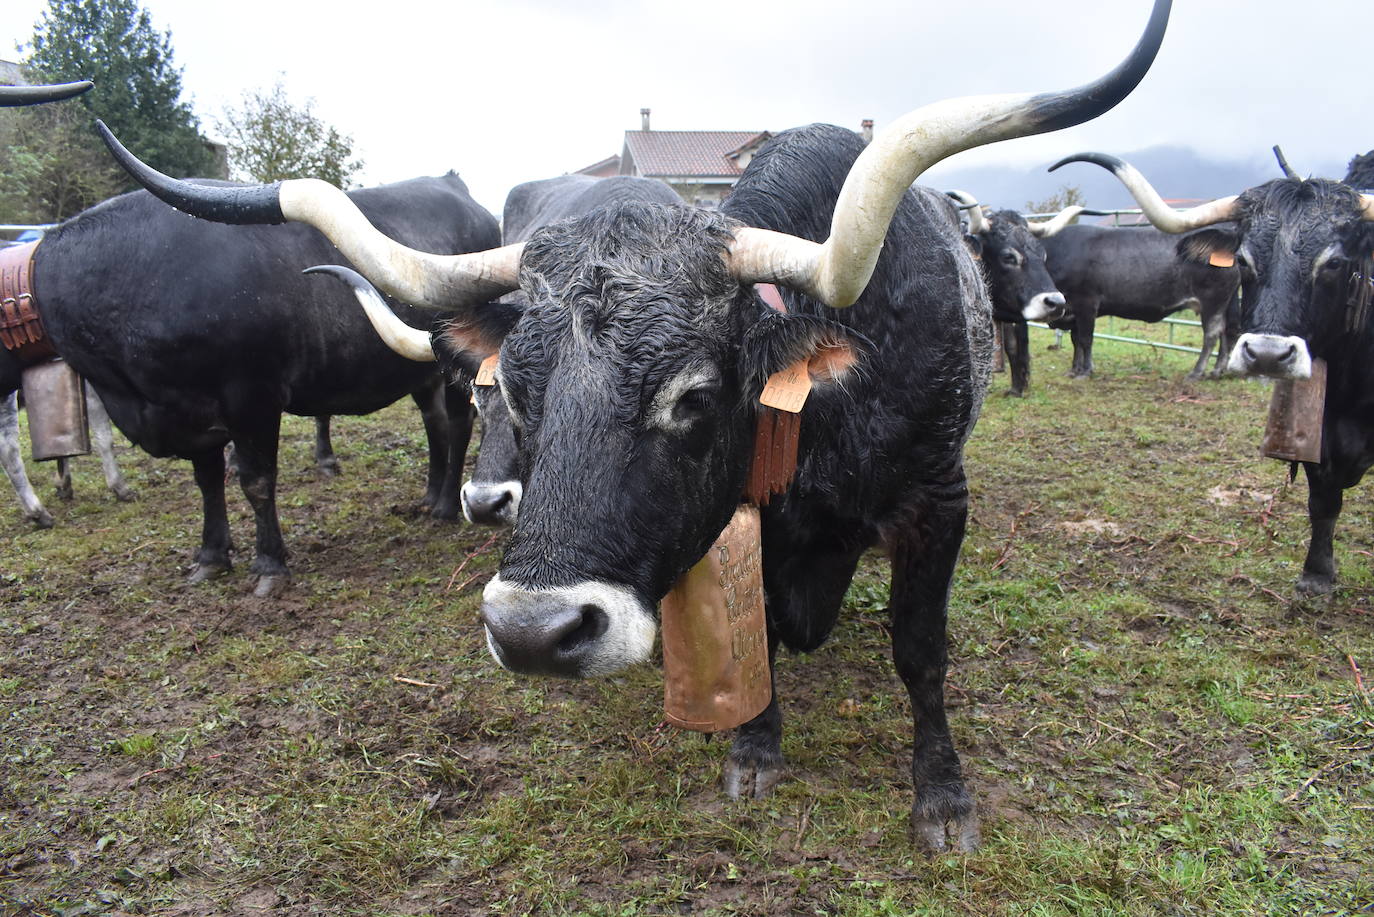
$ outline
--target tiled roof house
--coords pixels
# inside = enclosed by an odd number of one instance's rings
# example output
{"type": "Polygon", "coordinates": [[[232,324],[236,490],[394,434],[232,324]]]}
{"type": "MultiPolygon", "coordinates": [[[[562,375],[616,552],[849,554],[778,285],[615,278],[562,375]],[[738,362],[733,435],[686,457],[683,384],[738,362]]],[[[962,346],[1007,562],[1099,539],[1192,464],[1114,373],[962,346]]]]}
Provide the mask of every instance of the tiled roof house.
{"type": "Polygon", "coordinates": [[[641,109],[642,125],[639,131],[626,131],[621,154],[579,170],[580,173],[601,176],[617,174],[662,179],[689,202],[704,205],[717,205],[725,198],[758,147],[772,136],[768,131],[653,131],[649,125],[649,109],[641,109]]]}

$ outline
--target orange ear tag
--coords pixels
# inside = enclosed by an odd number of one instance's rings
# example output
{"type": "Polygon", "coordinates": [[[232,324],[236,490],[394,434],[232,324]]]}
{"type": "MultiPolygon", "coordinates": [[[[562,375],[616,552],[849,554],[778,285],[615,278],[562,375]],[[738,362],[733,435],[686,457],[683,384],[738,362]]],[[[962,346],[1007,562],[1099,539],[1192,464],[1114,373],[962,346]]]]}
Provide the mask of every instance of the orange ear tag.
{"type": "Polygon", "coordinates": [[[1235,254],[1224,251],[1213,251],[1209,258],[1209,264],[1216,267],[1227,268],[1234,266],[1235,262],[1235,254]]]}
{"type": "Polygon", "coordinates": [[[770,376],[759,398],[761,404],[791,413],[800,413],[812,388],[812,383],[808,370],[808,360],[803,358],[785,369],[770,376]]]}
{"type": "Polygon", "coordinates": [[[473,384],[480,386],[491,386],[495,385],[495,370],[497,366],[499,358],[499,353],[495,353],[486,358],[480,365],[473,384]]]}

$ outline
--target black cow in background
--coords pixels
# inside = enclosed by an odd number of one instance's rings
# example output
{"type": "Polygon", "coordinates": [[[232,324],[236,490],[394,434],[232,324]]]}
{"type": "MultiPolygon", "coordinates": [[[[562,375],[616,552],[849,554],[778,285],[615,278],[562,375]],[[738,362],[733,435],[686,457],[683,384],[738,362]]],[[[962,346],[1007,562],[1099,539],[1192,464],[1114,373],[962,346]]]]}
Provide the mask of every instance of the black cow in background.
{"type": "MultiPolygon", "coordinates": [[[[502,223],[503,241],[507,244],[526,241],[537,229],[558,221],[579,217],[610,204],[631,200],[669,205],[682,205],[682,199],[663,181],[629,176],[595,177],[583,175],[566,175],[519,184],[509,192],[504,207],[502,223]]],[[[471,474],[461,491],[463,513],[469,522],[486,525],[514,525],[522,492],[518,471],[518,450],[509,414],[501,395],[498,384],[473,386],[474,401],[482,419],[481,443],[471,474]]],[[[477,370],[469,353],[460,351],[448,369],[461,377],[471,379],[477,370]]],[[[519,291],[502,296],[502,301],[522,310],[527,300],[519,291]]]]}
{"type": "Polygon", "coordinates": [[[1227,332],[1228,309],[1234,312],[1240,272],[1234,267],[1211,266],[1207,252],[1200,255],[1174,238],[1149,227],[1110,227],[1076,224],[1045,240],[1048,271],[1068,302],[1064,316],[1050,322],[1051,327],[1070,330],[1074,351],[1070,377],[1087,378],[1093,373],[1092,347],[1095,322],[1099,316],[1114,316],[1137,321],[1158,322],[1180,310],[1191,309],[1199,313],[1205,339],[1199,356],[1187,378],[1200,379],[1213,352],[1217,352],[1215,374],[1219,374],[1232,341],[1227,332]]]}
{"type": "Polygon", "coordinates": [[[1348,165],[1348,171],[1342,182],[1352,188],[1366,190],[1374,189],[1374,149],[1372,151],[1352,157],[1348,165]]]}
{"type": "MultiPolygon", "coordinates": [[[[289,576],[275,501],[280,415],[364,414],[381,408],[410,393],[420,406],[429,440],[430,462],[426,503],[436,515],[457,516],[462,464],[472,421],[466,392],[447,397],[438,370],[399,357],[379,341],[346,292],[300,275],[305,266],[342,257],[318,231],[302,225],[236,228],[195,220],[170,210],[143,190],[105,201],[50,230],[34,254],[34,292],[43,320],[58,352],[97,389],[114,423],[137,445],[154,455],[189,458],[204,502],[204,524],[192,582],[230,570],[230,535],[224,495],[226,444],[233,443],[241,486],[255,512],[256,550],[251,569],[261,596],[284,588],[289,576]]],[[[463,182],[454,174],[351,192],[351,197],[375,225],[425,251],[452,253],[488,248],[499,242],[496,221],[471,199],[463,182]]],[[[19,385],[18,364],[0,352],[0,397],[19,385]]],[[[434,317],[405,308],[402,314],[426,328],[434,317]]],[[[225,182],[204,185],[244,193],[225,182]]]]}
{"type": "Polygon", "coordinates": [[[1011,385],[1006,395],[1022,398],[1029,386],[1030,364],[1027,321],[1048,321],[1062,314],[1066,300],[1047,271],[1045,250],[1041,240],[1055,235],[1071,222],[1083,208],[1072,205],[1050,220],[1030,222],[1012,209],[986,213],[969,193],[956,190],[945,192],[961,204],[968,217],[968,239],[980,261],[989,290],[994,321],[998,323],[1002,345],[1010,369],[1011,385]]]}
{"type": "MultiPolygon", "coordinates": [[[[150,171],[112,143],[123,163],[168,201],[200,215],[243,222],[301,219],[323,227],[368,277],[399,299],[453,312],[455,318],[433,336],[432,347],[500,353],[498,375],[519,439],[522,507],[497,575],[486,585],[482,611],[489,648],[500,663],[516,671],[577,677],[608,674],[650,658],[657,627],[656,607],[674,582],[702,557],[738,509],[753,455],[760,392],[768,375],[801,365],[813,385],[801,417],[797,475],[790,488],[764,507],[761,537],[769,648],[814,649],[830,635],[861,554],[871,545],[885,545],[893,567],[890,606],[894,667],[908,690],[914,719],[912,826],[921,847],[970,849],[979,841],[976,815],[949,732],[943,701],[948,596],[967,518],[968,492],[961,451],[979,412],[990,366],[991,318],[986,288],[946,196],[910,185],[928,167],[961,149],[1078,124],[1113,107],[1142,79],[1161,42],[1170,0],[1157,0],[1146,34],[1126,61],[1096,83],[1059,93],[988,96],[937,103],[899,119],[867,146],[851,131],[820,124],[781,133],[759,149],[720,211],[628,202],[542,228],[525,243],[466,257],[437,259],[407,250],[369,229],[342,194],[319,183],[286,182],[241,196],[183,184],[150,171]],[[512,326],[480,304],[518,287],[529,303],[512,326]],[[760,282],[782,286],[786,312],[772,309],[754,290],[760,282]]],[[[765,796],[782,774],[781,711],[775,694],[765,711],[738,729],[725,770],[729,794],[765,796]]]]}
{"type": "Polygon", "coordinates": [[[1362,194],[1347,184],[1324,179],[1279,178],[1235,195],[1179,213],[1167,207],[1140,173],[1120,158],[1089,152],[1062,160],[1090,162],[1111,170],[1131,192],[1153,224],[1168,233],[1195,231],[1178,242],[1201,256],[1216,250],[1236,259],[1243,287],[1241,333],[1230,355],[1228,370],[1239,374],[1298,380],[1310,378],[1314,358],[1326,361],[1327,375],[1320,462],[1302,463],[1309,485],[1310,544],[1296,591],[1301,594],[1326,594],[1333,590],[1335,571],[1332,540],[1345,489],[1356,485],[1374,462],[1374,299],[1374,194],[1362,194]]]}

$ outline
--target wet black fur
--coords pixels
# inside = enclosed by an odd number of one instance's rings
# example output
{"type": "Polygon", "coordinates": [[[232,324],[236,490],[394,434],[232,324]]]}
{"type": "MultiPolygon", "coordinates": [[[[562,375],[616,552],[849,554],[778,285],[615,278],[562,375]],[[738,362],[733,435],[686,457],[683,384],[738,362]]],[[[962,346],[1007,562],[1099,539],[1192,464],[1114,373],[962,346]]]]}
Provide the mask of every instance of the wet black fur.
{"type": "Polygon", "coordinates": [[[1242,254],[1242,332],[1302,336],[1312,356],[1328,362],[1328,379],[1323,424],[1323,461],[1303,464],[1309,483],[1309,514],[1312,536],[1298,588],[1301,592],[1326,593],[1333,587],[1335,569],[1332,540],[1343,499],[1342,491],[1357,484],[1374,462],[1374,329],[1368,324],[1351,333],[1345,325],[1352,272],[1365,269],[1374,255],[1374,224],[1360,218],[1360,195],[1347,185],[1327,180],[1278,179],[1244,192],[1239,198],[1240,218],[1237,232],[1213,231],[1214,244],[1242,254]],[[1338,246],[1336,260],[1314,277],[1314,260],[1333,244],[1338,246]]]}
{"type": "MultiPolygon", "coordinates": [[[[1066,316],[1050,323],[1052,327],[1070,330],[1074,348],[1071,376],[1080,377],[1092,375],[1092,334],[1098,316],[1116,316],[1139,321],[1158,322],[1178,311],[1180,302],[1193,297],[1200,302],[1199,316],[1205,328],[1215,329],[1221,342],[1218,371],[1229,352],[1230,340],[1226,318],[1240,284],[1237,268],[1215,267],[1207,263],[1211,248],[1195,252],[1177,237],[1150,227],[1116,228],[1076,224],[1044,240],[1049,272],[1066,299],[1066,316]]],[[[1189,377],[1201,377],[1210,354],[1211,346],[1205,346],[1189,377]]]]}
{"type": "MultiPolygon", "coordinates": [[[[74,217],[49,233],[37,250],[34,287],[46,326],[59,352],[96,387],[115,425],[150,454],[191,459],[204,500],[205,518],[198,563],[218,569],[229,565],[229,529],[224,504],[224,446],[235,444],[241,482],[256,514],[257,538],[254,573],[284,574],[286,554],[275,510],[277,439],[281,412],[309,415],[368,413],[412,393],[422,408],[430,437],[429,502],[437,515],[454,516],[470,421],[466,392],[446,410],[436,367],[400,358],[379,341],[346,286],[301,275],[303,268],[343,258],[319,233],[304,225],[229,227],[176,213],[142,190],[115,198],[74,217]]],[[[472,201],[460,179],[453,177],[415,180],[351,194],[380,231],[424,250],[444,253],[490,248],[498,242],[495,221],[472,201]]],[[[0,396],[19,385],[18,368],[8,353],[0,350],[0,396]]],[[[396,307],[407,320],[423,327],[433,315],[396,307]]]]}
{"type": "MultiPolygon", "coordinates": [[[[943,707],[946,602],[968,507],[961,452],[985,391],[990,351],[990,313],[983,282],[963,242],[953,209],[941,195],[926,190],[908,192],[897,212],[871,285],[853,308],[833,311],[795,292],[783,291],[789,314],[777,315],[727,273],[723,257],[734,221],[818,240],[826,238],[836,196],[863,142],[849,130],[817,124],[778,135],[755,156],[721,213],[641,204],[619,205],[535,232],[522,259],[521,287],[531,303],[502,346],[501,374],[521,435],[523,504],[501,571],[502,579],[545,588],[598,579],[625,585],[652,606],[703,552],[735,510],[748,467],[759,388],[763,377],[819,341],[851,337],[861,365],[834,385],[815,391],[802,414],[799,471],[793,488],[763,511],[764,570],[771,648],[814,649],[829,635],[860,555],[870,545],[886,543],[894,565],[891,610],[897,668],[912,695],[917,734],[915,758],[916,812],[940,820],[966,815],[972,808],[949,737],[943,707]],[[688,365],[715,365],[722,383],[705,406],[689,404],[690,427],[681,435],[645,427],[646,409],[659,387],[688,365]]],[[[739,730],[730,766],[762,773],[780,763],[781,716],[776,700],[764,714],[739,730]]]]}
{"type": "Polygon", "coordinates": [[[1024,217],[1011,209],[988,214],[988,230],[977,234],[978,249],[991,300],[994,320],[1002,324],[1002,339],[1012,381],[1008,394],[1019,396],[1024,394],[1029,385],[1030,363],[1027,328],[1024,310],[1036,295],[1055,292],[1057,288],[1046,267],[1046,253],[1041,239],[1032,234],[1024,217]]]}

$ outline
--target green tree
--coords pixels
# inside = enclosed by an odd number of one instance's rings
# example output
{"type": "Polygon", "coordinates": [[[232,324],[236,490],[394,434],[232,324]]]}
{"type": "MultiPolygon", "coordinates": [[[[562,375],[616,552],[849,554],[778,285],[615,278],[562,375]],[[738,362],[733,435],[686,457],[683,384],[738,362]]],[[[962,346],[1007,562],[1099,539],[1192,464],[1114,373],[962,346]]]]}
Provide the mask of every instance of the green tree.
{"type": "MultiPolygon", "coordinates": [[[[1041,201],[1027,201],[1023,213],[1055,214],[1072,205],[1079,205],[1086,206],[1087,201],[1080,187],[1071,185],[1064,185],[1052,195],[1041,201]]],[[[1076,217],[1072,222],[1078,222],[1076,217]]]]}
{"type": "Polygon", "coordinates": [[[231,177],[243,181],[268,182],[298,178],[317,178],[346,189],[363,163],[354,157],[351,138],[318,118],[313,111],[313,99],[298,108],[288,97],[279,79],[271,90],[244,91],[239,104],[226,107],[217,125],[227,141],[231,177]]]}
{"type": "Polygon", "coordinates": [[[0,110],[0,223],[44,223],[60,221],[119,192],[127,178],[90,133],[88,113],[78,106],[57,103],[29,108],[0,110]]]}
{"type": "Polygon", "coordinates": [[[171,33],[155,31],[149,14],[134,0],[51,0],[35,27],[26,66],[36,81],[94,80],[95,88],[78,99],[61,104],[84,106],[90,115],[102,118],[125,144],[151,166],[177,177],[214,174],[215,157],[199,130],[199,121],[189,105],[182,100],[181,70],[174,66],[171,33]]]}

